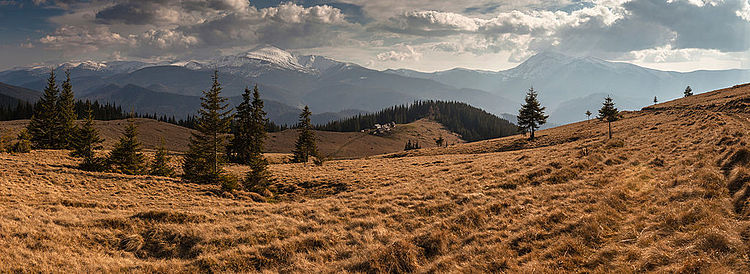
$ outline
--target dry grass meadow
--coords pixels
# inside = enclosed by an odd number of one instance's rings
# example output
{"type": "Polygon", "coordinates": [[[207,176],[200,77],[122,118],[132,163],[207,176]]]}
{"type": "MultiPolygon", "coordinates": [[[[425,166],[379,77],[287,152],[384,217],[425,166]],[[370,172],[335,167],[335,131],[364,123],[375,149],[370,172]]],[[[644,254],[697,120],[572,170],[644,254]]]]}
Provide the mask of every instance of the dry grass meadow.
{"type": "MultiPolygon", "coordinates": [[[[81,172],[72,167],[76,162],[61,151],[38,151],[20,155],[0,154],[0,272],[357,272],[380,273],[419,272],[628,272],[745,273],[750,271],[750,100],[750,86],[738,86],[625,113],[623,119],[613,124],[615,139],[606,141],[606,123],[593,121],[576,123],[539,132],[540,139],[529,143],[520,136],[357,159],[328,161],[323,165],[273,163],[273,198],[243,192],[221,193],[216,186],[188,184],[170,178],[81,172]]],[[[239,175],[246,168],[233,165],[227,169],[239,175]]]]}

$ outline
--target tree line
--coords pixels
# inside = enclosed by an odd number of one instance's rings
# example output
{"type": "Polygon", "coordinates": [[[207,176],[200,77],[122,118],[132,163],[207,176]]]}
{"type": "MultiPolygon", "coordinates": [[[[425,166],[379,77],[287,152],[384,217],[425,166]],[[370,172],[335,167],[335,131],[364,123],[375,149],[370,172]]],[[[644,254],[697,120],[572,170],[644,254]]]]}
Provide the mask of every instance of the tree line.
{"type": "Polygon", "coordinates": [[[365,129],[371,128],[376,124],[382,124],[393,122],[400,124],[409,123],[427,117],[440,123],[448,129],[461,135],[462,139],[469,141],[475,141],[509,136],[518,132],[517,126],[490,113],[461,102],[447,101],[425,100],[427,101],[416,101],[409,105],[400,105],[387,108],[372,114],[362,114],[349,118],[331,122],[315,128],[319,130],[346,132],[355,132],[365,129]]]}
{"type": "MultiPolygon", "coordinates": [[[[92,111],[95,120],[116,120],[126,118],[128,114],[124,112],[120,106],[112,103],[101,103],[97,100],[93,101],[87,100],[76,100],[74,103],[74,110],[73,110],[77,117],[86,117],[89,106],[92,111]]],[[[25,101],[18,101],[15,106],[0,106],[0,121],[16,120],[25,119],[30,119],[34,113],[36,105],[25,101]]]]}
{"type": "MultiPolygon", "coordinates": [[[[190,138],[190,144],[181,163],[183,172],[182,179],[187,182],[219,185],[224,190],[230,191],[239,188],[261,193],[268,192],[270,173],[267,168],[268,164],[262,153],[267,131],[282,127],[271,124],[267,118],[257,85],[251,90],[246,88],[242,96],[244,100],[235,108],[231,108],[221,93],[222,87],[218,80],[218,73],[214,72],[211,89],[203,92],[198,114],[185,120],[195,128],[190,138]],[[224,166],[229,162],[244,164],[250,168],[243,178],[235,178],[224,171],[224,166]]],[[[121,109],[108,104],[103,109],[90,101],[82,108],[75,103],[69,71],[61,86],[57,85],[56,76],[52,70],[40,100],[32,107],[29,125],[19,134],[17,143],[9,147],[23,147],[12,151],[27,152],[33,149],[71,149],[70,156],[81,159],[77,168],[88,171],[99,171],[138,175],[175,176],[176,172],[170,164],[171,160],[165,148],[163,140],[151,162],[147,161],[138,138],[138,128],[133,118],[138,116],[132,113],[124,117],[129,119],[123,134],[107,155],[97,155],[96,151],[101,150],[103,141],[94,125],[97,109],[108,115],[123,114],[121,109]],[[81,123],[74,123],[79,116],[86,116],[81,123]],[[84,108],[84,115],[77,114],[84,108]]],[[[290,161],[303,163],[314,157],[319,159],[309,108],[305,106],[295,127],[300,132],[290,161]]],[[[6,138],[0,138],[0,149],[11,142],[6,138]]],[[[146,116],[153,119],[169,119],[164,117],[146,116]]]]}

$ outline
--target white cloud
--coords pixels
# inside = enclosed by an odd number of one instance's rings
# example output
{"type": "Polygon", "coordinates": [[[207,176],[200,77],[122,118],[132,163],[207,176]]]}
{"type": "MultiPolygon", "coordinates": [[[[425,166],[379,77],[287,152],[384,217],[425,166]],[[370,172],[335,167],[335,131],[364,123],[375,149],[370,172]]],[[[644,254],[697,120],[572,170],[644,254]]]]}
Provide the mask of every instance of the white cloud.
{"type": "Polygon", "coordinates": [[[124,37],[117,33],[110,32],[108,28],[104,26],[99,26],[91,28],[72,26],[63,26],[55,30],[52,35],[47,35],[39,39],[40,43],[54,49],[82,51],[89,50],[97,50],[104,46],[120,45],[127,44],[134,45],[135,41],[133,37],[124,37]]]}
{"type": "Polygon", "coordinates": [[[160,49],[166,49],[170,48],[175,47],[187,48],[198,43],[198,39],[193,36],[185,35],[181,32],[170,30],[159,30],[151,29],[139,36],[139,42],[154,46],[160,49]]]}
{"type": "Polygon", "coordinates": [[[737,10],[736,13],[737,16],[745,20],[746,21],[750,22],[750,0],[744,0],[742,3],[741,9],[737,10]]]}
{"type": "Polygon", "coordinates": [[[648,63],[664,63],[685,62],[698,61],[705,56],[709,56],[713,58],[717,58],[725,55],[717,50],[695,49],[696,48],[686,49],[673,49],[671,45],[666,45],[668,46],[659,47],[637,51],[633,51],[623,56],[624,59],[648,63]]]}
{"type": "Polygon", "coordinates": [[[376,58],[380,61],[395,61],[418,60],[422,57],[422,54],[418,52],[411,46],[407,45],[403,45],[402,49],[398,51],[391,50],[391,51],[384,52],[377,54],[376,58]]]}
{"type": "Polygon", "coordinates": [[[534,32],[541,32],[548,33],[564,27],[576,27],[595,18],[606,26],[611,25],[624,17],[623,10],[602,6],[597,6],[590,8],[585,8],[571,12],[557,11],[530,11],[526,12],[515,10],[497,14],[494,18],[486,19],[470,17],[455,13],[434,11],[413,11],[390,19],[390,23],[385,27],[393,30],[407,33],[424,34],[451,34],[463,32],[468,32],[490,34],[498,34],[507,33],[526,34],[534,32]]]}
{"type": "Polygon", "coordinates": [[[265,8],[260,10],[260,14],[262,18],[286,23],[301,24],[299,23],[314,22],[328,24],[340,24],[346,22],[343,15],[339,9],[327,5],[310,7],[306,8],[289,2],[276,7],[265,8]]]}

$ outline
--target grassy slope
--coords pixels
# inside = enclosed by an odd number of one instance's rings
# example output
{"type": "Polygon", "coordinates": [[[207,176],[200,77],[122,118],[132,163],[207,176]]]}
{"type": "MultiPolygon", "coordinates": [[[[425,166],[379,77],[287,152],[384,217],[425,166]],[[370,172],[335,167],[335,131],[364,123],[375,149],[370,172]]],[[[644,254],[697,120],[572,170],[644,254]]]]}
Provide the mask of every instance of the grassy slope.
{"type": "MultiPolygon", "coordinates": [[[[458,144],[463,142],[459,137],[452,133],[436,122],[423,119],[404,125],[398,125],[390,135],[382,137],[356,132],[334,132],[316,131],[319,149],[323,155],[329,155],[335,158],[353,158],[402,151],[407,140],[419,140],[421,147],[435,147],[434,139],[443,136],[448,144],[458,144]]],[[[192,130],[178,126],[149,119],[135,119],[139,129],[139,138],[146,148],[153,149],[159,146],[164,137],[167,149],[173,151],[185,151],[192,130]]],[[[291,153],[298,133],[294,130],[286,130],[286,131],[269,134],[269,139],[266,144],[266,151],[273,153],[291,153]]],[[[105,142],[104,143],[105,148],[110,148],[123,133],[127,120],[115,120],[113,121],[96,121],[96,126],[105,142]]],[[[0,132],[14,137],[28,123],[26,119],[15,121],[0,121],[0,132]]]]}
{"type": "MultiPolygon", "coordinates": [[[[218,195],[215,186],[185,184],[166,178],[81,172],[66,166],[74,163],[62,153],[41,151],[26,155],[0,154],[0,258],[0,273],[15,269],[89,271],[289,271],[300,272],[379,271],[530,272],[576,271],[629,272],[651,271],[748,272],[749,266],[750,223],[745,198],[750,195],[744,170],[750,163],[748,143],[750,87],[739,87],[657,105],[644,111],[627,113],[614,125],[616,141],[605,141],[606,124],[592,121],[541,131],[539,140],[529,143],[513,137],[369,159],[331,161],[322,166],[298,164],[272,164],[276,195],[271,203],[252,202],[255,196],[245,193],[218,195]]],[[[245,168],[234,166],[232,172],[243,172],[245,168]]]]}

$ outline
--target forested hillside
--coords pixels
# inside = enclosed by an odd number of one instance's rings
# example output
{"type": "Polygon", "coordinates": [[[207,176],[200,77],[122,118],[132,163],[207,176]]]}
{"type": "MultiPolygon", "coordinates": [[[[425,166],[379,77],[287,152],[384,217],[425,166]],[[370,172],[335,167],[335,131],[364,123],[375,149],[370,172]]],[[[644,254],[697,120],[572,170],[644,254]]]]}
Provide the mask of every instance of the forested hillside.
{"type": "Polygon", "coordinates": [[[399,124],[409,123],[422,118],[430,118],[442,124],[451,131],[460,134],[463,140],[470,141],[475,141],[508,136],[519,132],[517,126],[499,117],[465,103],[427,100],[429,101],[416,101],[410,105],[400,105],[387,108],[375,113],[360,115],[318,126],[319,130],[346,132],[359,131],[363,129],[371,128],[376,124],[382,124],[392,122],[399,124]]]}

